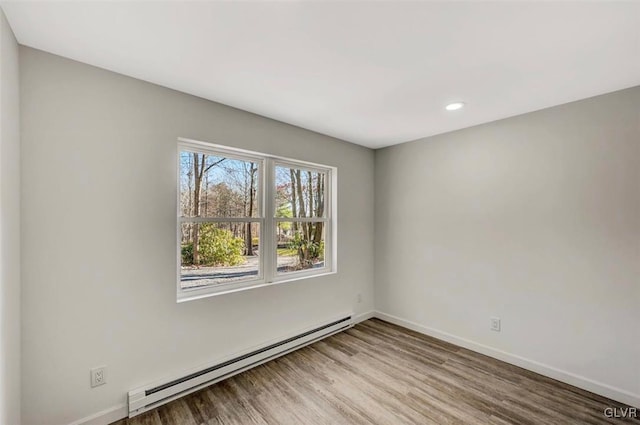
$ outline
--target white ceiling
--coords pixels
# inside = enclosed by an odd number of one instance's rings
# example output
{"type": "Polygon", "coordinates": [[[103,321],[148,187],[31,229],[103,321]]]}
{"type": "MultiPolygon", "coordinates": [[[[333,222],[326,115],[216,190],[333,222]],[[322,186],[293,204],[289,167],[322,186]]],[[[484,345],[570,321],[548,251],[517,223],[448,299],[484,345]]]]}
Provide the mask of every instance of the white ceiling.
{"type": "Polygon", "coordinates": [[[599,2],[313,2],[309,1],[251,2],[51,2],[2,2],[2,6],[20,43],[373,148],[382,147],[482,123],[640,84],[640,2],[599,2]],[[449,101],[465,100],[467,108],[450,113],[443,109],[449,101]]]}

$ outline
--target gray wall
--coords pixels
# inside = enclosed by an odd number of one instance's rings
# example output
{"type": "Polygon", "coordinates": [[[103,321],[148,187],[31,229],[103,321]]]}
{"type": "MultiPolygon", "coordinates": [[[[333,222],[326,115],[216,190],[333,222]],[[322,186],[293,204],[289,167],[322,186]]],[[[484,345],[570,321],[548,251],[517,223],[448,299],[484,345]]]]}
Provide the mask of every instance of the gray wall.
{"type": "Polygon", "coordinates": [[[20,181],[19,86],[19,72],[18,45],[3,12],[0,8],[0,424],[20,424],[20,181]]]}
{"type": "Polygon", "coordinates": [[[376,309],[413,327],[507,359],[639,405],[640,400],[640,87],[618,92],[376,151],[376,309]],[[502,333],[489,331],[490,315],[502,318],[502,333]]]}
{"type": "Polygon", "coordinates": [[[124,403],[127,390],[206,363],[350,311],[363,313],[373,309],[373,204],[374,152],[368,149],[29,48],[21,47],[23,276],[23,423],[63,424],[124,403]],[[321,163],[338,167],[338,274],[177,304],[175,295],[176,143],[178,136],[321,163]],[[108,364],[107,385],[93,389],[89,388],[89,368],[108,364]],[[357,303],[357,293],[362,293],[363,303],[357,303]]]}

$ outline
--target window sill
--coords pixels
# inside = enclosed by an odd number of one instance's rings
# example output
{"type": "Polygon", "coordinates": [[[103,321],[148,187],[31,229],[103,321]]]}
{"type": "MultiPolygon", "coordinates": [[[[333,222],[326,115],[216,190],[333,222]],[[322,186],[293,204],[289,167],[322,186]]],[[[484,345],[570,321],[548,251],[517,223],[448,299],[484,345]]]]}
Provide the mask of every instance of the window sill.
{"type": "Polygon", "coordinates": [[[319,273],[307,274],[302,274],[295,276],[287,276],[281,277],[271,282],[258,281],[252,284],[245,286],[229,288],[224,288],[216,289],[215,287],[209,288],[205,291],[200,292],[180,290],[177,295],[177,303],[181,303],[191,301],[234,293],[240,292],[253,289],[266,287],[293,282],[337,274],[337,271],[328,270],[319,273]]]}

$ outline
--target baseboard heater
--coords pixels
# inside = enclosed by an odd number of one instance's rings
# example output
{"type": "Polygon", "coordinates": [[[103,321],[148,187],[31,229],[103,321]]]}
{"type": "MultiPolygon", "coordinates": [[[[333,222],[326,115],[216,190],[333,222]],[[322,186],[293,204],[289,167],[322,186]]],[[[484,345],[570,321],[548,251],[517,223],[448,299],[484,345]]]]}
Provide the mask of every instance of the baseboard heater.
{"type": "Polygon", "coordinates": [[[133,417],[173,400],[271,360],[353,326],[353,318],[349,315],[298,333],[296,335],[279,340],[234,356],[211,365],[188,372],[183,376],[132,390],[128,394],[129,417],[133,417]]]}

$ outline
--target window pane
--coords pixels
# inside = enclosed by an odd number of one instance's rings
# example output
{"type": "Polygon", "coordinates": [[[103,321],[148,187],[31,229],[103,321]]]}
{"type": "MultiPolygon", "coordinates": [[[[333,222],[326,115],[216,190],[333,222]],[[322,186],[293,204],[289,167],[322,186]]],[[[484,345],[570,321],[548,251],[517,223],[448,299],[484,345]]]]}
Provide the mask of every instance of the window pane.
{"type": "Polygon", "coordinates": [[[325,217],[325,198],[326,174],[321,172],[309,171],[298,168],[290,168],[282,166],[275,166],[276,183],[275,216],[279,218],[304,217],[325,217]]]}
{"type": "Polygon", "coordinates": [[[259,163],[194,152],[180,151],[180,215],[186,217],[261,217],[258,192],[259,168],[259,163]]]}
{"type": "Polygon", "coordinates": [[[259,223],[239,223],[182,223],[181,228],[180,240],[181,244],[181,267],[180,284],[182,289],[194,288],[211,285],[255,279],[259,278],[260,264],[260,258],[259,223]]]}
{"type": "Polygon", "coordinates": [[[279,274],[309,269],[320,268],[324,267],[325,263],[325,230],[326,224],[323,222],[277,222],[277,269],[279,274]]]}

